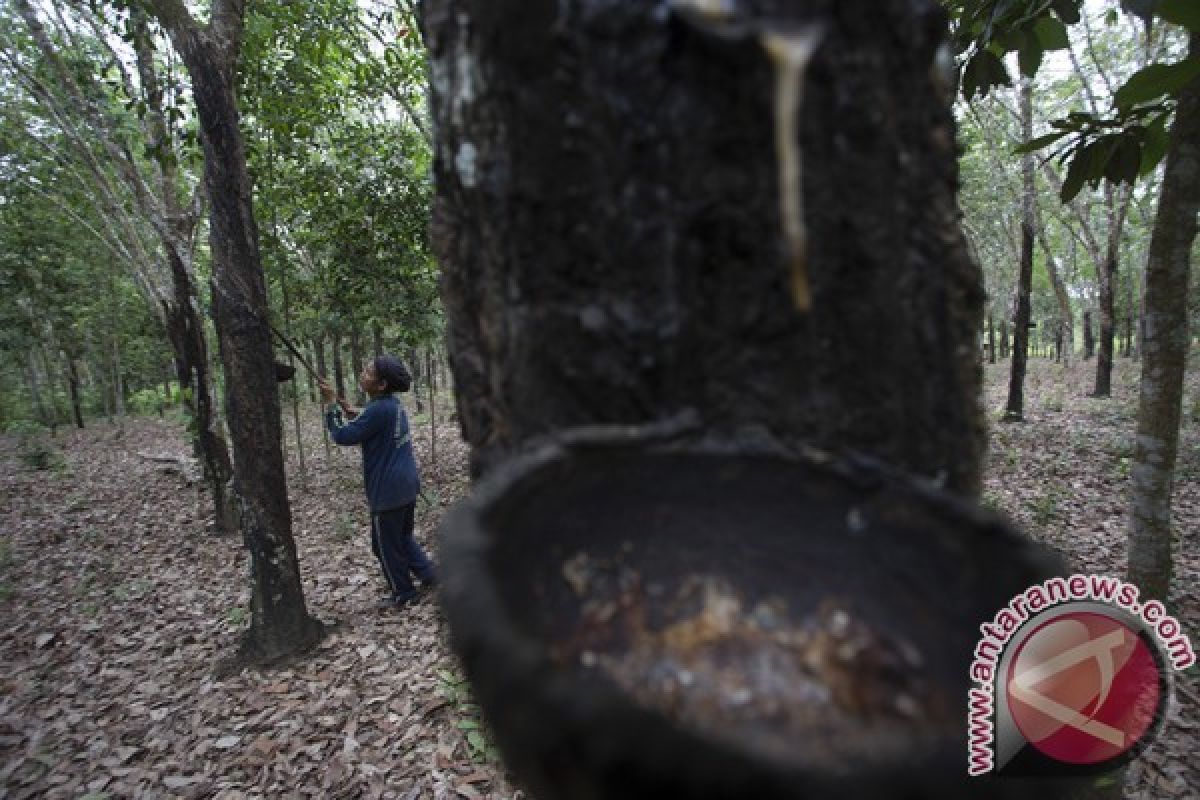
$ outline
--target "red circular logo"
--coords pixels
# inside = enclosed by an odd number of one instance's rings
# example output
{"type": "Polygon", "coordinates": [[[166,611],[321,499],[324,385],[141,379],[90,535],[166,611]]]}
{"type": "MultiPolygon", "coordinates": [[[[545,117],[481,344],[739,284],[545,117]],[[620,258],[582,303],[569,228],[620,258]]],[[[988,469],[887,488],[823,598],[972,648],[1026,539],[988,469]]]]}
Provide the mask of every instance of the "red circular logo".
{"type": "Polygon", "coordinates": [[[1012,717],[1023,738],[1048,757],[1067,764],[1094,765],[1120,758],[1134,748],[1155,725],[1163,699],[1160,670],[1153,651],[1141,636],[1122,622],[1099,612],[1067,612],[1039,626],[1021,643],[1009,665],[1005,688],[1012,717]]]}

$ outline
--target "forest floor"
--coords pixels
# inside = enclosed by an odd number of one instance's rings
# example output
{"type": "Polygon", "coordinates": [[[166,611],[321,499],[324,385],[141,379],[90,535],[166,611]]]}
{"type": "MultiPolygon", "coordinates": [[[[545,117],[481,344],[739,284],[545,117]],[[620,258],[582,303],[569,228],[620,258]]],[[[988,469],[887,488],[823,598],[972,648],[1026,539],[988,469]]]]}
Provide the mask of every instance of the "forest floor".
{"type": "MultiPolygon", "coordinates": [[[[58,433],[45,453],[50,468],[32,469],[36,446],[13,436],[0,437],[0,697],[0,797],[150,797],[519,798],[498,763],[447,643],[445,627],[431,599],[398,613],[374,609],[386,587],[371,554],[356,449],[324,449],[314,409],[304,414],[308,474],[300,474],[289,413],[289,483],[304,590],[312,614],[336,626],[309,657],[285,668],[221,672],[216,669],[234,652],[247,620],[246,560],[237,537],[213,537],[206,495],[190,476],[150,457],[186,455],[185,432],[179,420],[139,418],[58,433]]],[[[1112,400],[1087,398],[1094,361],[1064,369],[1043,359],[1032,359],[1027,387],[1027,422],[993,425],[984,500],[1016,518],[1029,532],[1061,550],[1075,568],[1120,576],[1124,573],[1126,508],[1137,365],[1118,361],[1112,400]]],[[[1200,789],[1200,768],[1192,755],[1200,741],[1199,690],[1195,667],[1177,680],[1177,700],[1161,736],[1127,773],[1129,798],[1195,797],[1200,789]]],[[[1200,634],[1200,550],[1200,375],[1192,369],[1174,505],[1181,545],[1173,606],[1196,643],[1200,634]]],[[[441,424],[432,463],[427,417],[413,417],[429,502],[418,505],[418,538],[434,551],[434,532],[443,509],[467,490],[466,455],[455,424],[441,424]]],[[[993,421],[1004,403],[1007,364],[987,369],[986,405],[993,421]]]]}

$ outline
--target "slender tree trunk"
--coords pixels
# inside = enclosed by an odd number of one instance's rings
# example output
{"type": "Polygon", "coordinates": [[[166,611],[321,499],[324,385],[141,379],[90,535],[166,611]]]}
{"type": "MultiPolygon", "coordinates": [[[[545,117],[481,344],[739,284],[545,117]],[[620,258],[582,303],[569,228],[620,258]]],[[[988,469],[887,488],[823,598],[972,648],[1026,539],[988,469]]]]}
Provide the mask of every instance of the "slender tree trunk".
{"type": "Polygon", "coordinates": [[[1115,329],[1113,308],[1114,302],[1113,283],[1116,273],[1116,254],[1111,246],[1102,267],[1098,272],[1099,282],[1099,332],[1096,354],[1098,359],[1092,396],[1099,397],[1107,397],[1111,395],[1111,377],[1113,358],[1115,329]]]}
{"type": "Polygon", "coordinates": [[[414,347],[409,349],[408,358],[408,362],[411,366],[413,385],[412,389],[417,413],[421,413],[424,409],[424,405],[419,388],[423,385],[425,378],[423,367],[419,354],[418,348],[414,347]]]}
{"type": "MultiPolygon", "coordinates": [[[[299,472],[302,482],[307,483],[307,474],[300,418],[300,381],[296,376],[296,362],[290,347],[287,351],[288,366],[292,369],[293,379],[290,385],[295,438],[298,460],[299,472]]],[[[284,322],[289,338],[292,334],[292,318],[287,276],[287,263],[281,259],[279,267],[279,281],[284,314],[284,322]]],[[[272,182],[274,182],[275,155],[273,137],[268,137],[268,163],[272,182]]],[[[278,240],[278,210],[273,205],[271,216],[272,234],[278,240]]]]}
{"type": "MultiPolygon", "coordinates": [[[[319,334],[313,337],[312,344],[315,356],[316,365],[318,373],[325,379],[328,374],[326,367],[326,359],[324,343],[325,335],[319,334]]],[[[326,459],[329,459],[331,455],[331,447],[328,430],[324,424],[321,425],[322,436],[326,459]]]]}
{"type": "Polygon", "coordinates": [[[346,397],[346,388],[344,371],[342,358],[341,335],[339,329],[334,329],[331,335],[331,353],[335,383],[335,388],[338,397],[346,397]]]}
{"type": "MultiPolygon", "coordinates": [[[[1023,419],[1023,387],[1027,365],[1029,328],[1031,312],[1030,302],[1035,236],[1035,208],[1034,157],[1030,152],[1022,156],[1022,180],[1021,239],[1016,308],[1014,319],[1014,349],[1011,365],[1009,387],[1004,418],[1008,421],[1019,421],[1023,419]]],[[[1032,82],[1025,78],[1021,84],[1020,97],[1022,138],[1026,143],[1032,139],[1032,82]]]]}
{"type": "Polygon", "coordinates": [[[1105,185],[1108,232],[1103,262],[1097,270],[1099,289],[1099,338],[1097,352],[1097,367],[1093,397],[1111,397],[1111,378],[1116,331],[1115,297],[1120,251],[1120,238],[1128,202],[1128,195],[1123,200],[1111,185],[1105,185]]]}
{"type": "Polygon", "coordinates": [[[376,322],[372,326],[373,352],[376,358],[384,356],[383,328],[380,323],[376,322]]]}
{"type": "Polygon", "coordinates": [[[151,0],[151,6],[165,27],[189,72],[199,119],[204,156],[204,178],[210,205],[210,245],[212,253],[214,310],[225,377],[226,400],[234,451],[234,480],[241,503],[241,531],[252,562],[251,623],[242,644],[242,655],[254,661],[271,661],[309,649],[321,638],[322,624],[307,613],[292,533],[283,457],[279,441],[281,418],[265,286],[252,207],[252,194],[234,94],[234,67],[240,46],[244,7],[224,0],[214,0],[210,26],[200,27],[179,0],[151,0]]]}
{"type": "Polygon", "coordinates": [[[430,448],[430,475],[435,481],[437,472],[437,460],[436,437],[437,431],[436,394],[436,383],[432,366],[432,347],[426,347],[426,363],[427,383],[429,398],[430,448]]]}
{"type": "Polygon", "coordinates": [[[1095,343],[1092,324],[1092,312],[1089,310],[1083,312],[1083,331],[1084,361],[1091,359],[1095,353],[1095,343]]]}
{"type": "MultiPolygon", "coordinates": [[[[1137,428],[1132,475],[1132,510],[1129,534],[1129,579],[1142,589],[1143,594],[1166,601],[1172,576],[1171,495],[1178,444],[1183,382],[1190,337],[1187,306],[1190,272],[1190,254],[1197,230],[1197,214],[1200,209],[1200,78],[1193,78],[1181,93],[1165,159],[1164,174],[1146,267],[1146,332],[1142,363],[1137,428]]],[[[1200,57],[1200,34],[1191,34],[1190,57],[1200,57]]]]}
{"type": "Polygon", "coordinates": [[[1009,339],[1009,330],[1007,317],[1002,317],[1000,321],[1000,358],[1004,359],[1008,358],[1010,354],[1009,339]]]}
{"type": "MultiPolygon", "coordinates": [[[[123,370],[119,335],[114,333],[112,340],[111,375],[114,407],[116,415],[120,418],[125,416],[127,411],[125,403],[122,370],[123,370]]],[[[170,395],[168,390],[165,401],[169,403],[170,395]]]]}
{"type": "Polygon", "coordinates": [[[1145,302],[1147,273],[1146,269],[1141,269],[1139,274],[1138,308],[1137,317],[1135,351],[1135,358],[1139,358],[1144,349],[1145,341],[1145,302]]]}
{"type": "Polygon", "coordinates": [[[65,363],[65,376],[68,389],[68,396],[75,424],[80,430],[85,427],[81,408],[80,383],[77,361],[73,354],[63,351],[65,363]]]}
{"type": "Polygon", "coordinates": [[[311,342],[315,360],[315,364],[318,372],[322,377],[328,376],[327,367],[326,354],[324,344],[325,335],[319,334],[311,338],[311,342]]]}
{"type": "MultiPolygon", "coordinates": [[[[306,378],[306,384],[308,388],[308,399],[310,404],[316,404],[318,400],[316,378],[310,371],[305,370],[306,378]]],[[[315,359],[316,357],[315,350],[310,345],[310,363],[316,363],[315,359]]]]}
{"type": "Polygon", "coordinates": [[[987,318],[988,356],[988,361],[991,365],[996,363],[996,333],[994,321],[994,316],[993,312],[989,310],[987,318]]]}
{"type": "MultiPolygon", "coordinates": [[[[351,358],[352,374],[358,376],[364,367],[362,351],[360,327],[358,323],[352,320],[349,339],[351,358]]],[[[366,400],[361,389],[355,380],[355,394],[357,403],[361,404],[366,400]]]]}

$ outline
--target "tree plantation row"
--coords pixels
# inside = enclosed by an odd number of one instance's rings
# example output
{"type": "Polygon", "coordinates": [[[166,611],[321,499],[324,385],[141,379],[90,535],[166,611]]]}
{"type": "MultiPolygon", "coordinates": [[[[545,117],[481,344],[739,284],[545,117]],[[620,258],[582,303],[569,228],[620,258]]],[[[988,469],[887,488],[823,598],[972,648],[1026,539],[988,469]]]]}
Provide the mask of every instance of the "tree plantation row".
{"type": "MultiPolygon", "coordinates": [[[[446,362],[453,369],[462,428],[478,475],[534,438],[576,424],[654,422],[690,408],[731,428],[760,425],[787,441],[860,450],[968,496],[978,494],[988,423],[979,413],[979,360],[1012,362],[1005,420],[1021,421],[1027,358],[1095,359],[1094,395],[1108,396],[1115,357],[1144,363],[1132,500],[1133,577],[1163,596],[1171,575],[1170,495],[1196,283],[1191,277],[1197,202],[1197,17],[1193,4],[961,0],[887,10],[911,35],[901,51],[842,20],[780,50],[771,18],[739,29],[738,9],[668,1],[652,22],[633,9],[596,12],[629,36],[630,54],[604,74],[583,71],[552,48],[521,53],[459,29],[460,4],[331,0],[301,4],[213,2],[206,11],[177,0],[7,0],[3,5],[0,236],[0,424],[16,429],[183,406],[222,531],[242,530],[255,570],[246,656],[270,660],[313,645],[321,626],[307,614],[296,575],[280,449],[283,400],[313,400],[313,371],[328,375],[341,395],[367,355],[393,351],[411,360],[420,387],[446,362]],[[767,50],[720,47],[732,29],[757,31],[767,50]],[[914,52],[926,66],[891,76],[879,66],[914,52]],[[784,249],[794,303],[779,292],[784,249]],[[902,110],[892,100],[910,90],[920,100],[902,110]],[[278,384],[278,361],[296,373],[278,384]],[[716,46],[711,75],[701,55],[716,46]]],[[[549,37],[589,51],[593,17],[549,37]]],[[[539,20],[520,18],[538,42],[539,20]]]]}

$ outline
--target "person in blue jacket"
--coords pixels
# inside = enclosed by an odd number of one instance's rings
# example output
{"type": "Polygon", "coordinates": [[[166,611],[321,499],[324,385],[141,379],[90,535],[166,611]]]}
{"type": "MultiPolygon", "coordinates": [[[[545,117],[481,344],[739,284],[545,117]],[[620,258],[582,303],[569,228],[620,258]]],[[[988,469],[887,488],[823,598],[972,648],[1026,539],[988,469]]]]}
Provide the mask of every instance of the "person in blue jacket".
{"type": "Polygon", "coordinates": [[[399,359],[385,355],[368,362],[359,377],[359,386],[372,399],[360,412],[336,400],[334,389],[323,381],[319,383],[322,399],[326,406],[325,421],[331,436],[338,445],[361,445],[365,488],[371,514],[372,550],[379,561],[390,589],[390,597],[382,604],[386,607],[402,607],[420,595],[409,574],[414,575],[425,589],[437,584],[435,568],[413,536],[416,499],[420,490],[420,479],[413,451],[411,434],[405,409],[394,394],[409,390],[411,377],[405,365],[399,359]]]}

